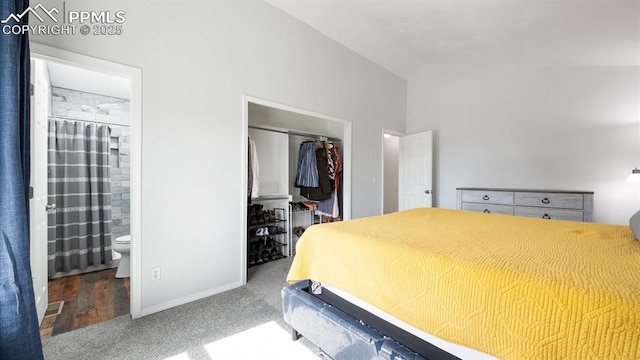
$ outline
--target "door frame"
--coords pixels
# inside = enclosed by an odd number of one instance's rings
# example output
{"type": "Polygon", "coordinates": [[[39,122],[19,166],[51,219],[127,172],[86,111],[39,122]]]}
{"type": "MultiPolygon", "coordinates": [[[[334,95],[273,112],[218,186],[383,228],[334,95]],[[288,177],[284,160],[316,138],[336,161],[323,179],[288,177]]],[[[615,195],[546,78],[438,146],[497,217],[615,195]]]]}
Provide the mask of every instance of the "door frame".
{"type": "Polygon", "coordinates": [[[37,43],[38,42],[30,42],[31,57],[109,74],[115,75],[129,79],[131,83],[131,96],[130,100],[131,108],[131,163],[130,182],[131,186],[130,223],[132,240],[130,253],[131,265],[130,288],[130,316],[135,319],[142,316],[142,273],[141,269],[142,259],[142,209],[141,205],[142,171],[142,69],[76,53],[37,43]]]}
{"type": "MultiPolygon", "coordinates": [[[[343,178],[341,182],[343,189],[343,220],[347,220],[351,219],[351,194],[352,136],[352,125],[351,121],[346,120],[335,117],[306,110],[292,106],[279,103],[243,94],[242,97],[242,119],[243,169],[248,169],[248,136],[249,114],[249,103],[260,105],[299,114],[327,120],[338,124],[343,127],[342,145],[343,149],[342,161],[343,169],[343,178]]],[[[248,175],[247,171],[243,171],[241,184],[242,186],[241,195],[241,219],[242,229],[247,229],[247,208],[248,202],[247,195],[248,175]]],[[[240,263],[241,285],[247,284],[247,231],[241,231],[241,259],[240,263]]]]}
{"type": "Polygon", "coordinates": [[[48,111],[48,103],[49,89],[42,89],[37,85],[50,85],[48,84],[39,84],[44,72],[43,63],[40,59],[30,58],[30,82],[32,87],[30,109],[30,171],[29,230],[30,260],[36,307],[39,324],[42,324],[49,303],[48,296],[48,270],[46,261],[36,261],[47,255],[47,221],[46,206],[48,202],[48,191],[46,175],[47,169],[47,156],[45,152],[47,147],[47,134],[46,113],[42,114],[43,106],[48,111]],[[45,101],[46,105],[38,104],[38,101],[45,101]]]}

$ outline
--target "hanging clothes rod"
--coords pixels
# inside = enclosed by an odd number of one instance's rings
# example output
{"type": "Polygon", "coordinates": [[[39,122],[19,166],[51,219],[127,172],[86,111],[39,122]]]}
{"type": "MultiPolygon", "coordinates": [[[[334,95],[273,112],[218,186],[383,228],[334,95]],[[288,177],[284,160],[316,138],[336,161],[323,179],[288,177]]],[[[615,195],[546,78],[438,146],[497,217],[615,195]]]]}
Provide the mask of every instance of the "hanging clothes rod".
{"type": "Polygon", "coordinates": [[[321,141],[342,142],[341,139],[328,136],[301,132],[290,130],[281,130],[268,128],[252,125],[248,125],[248,129],[249,128],[267,131],[285,134],[290,135],[300,136],[315,139],[321,141]]]}
{"type": "Polygon", "coordinates": [[[75,121],[88,122],[109,125],[115,125],[119,126],[130,127],[130,124],[117,123],[117,122],[110,121],[106,121],[91,119],[63,116],[59,115],[55,115],[49,114],[48,118],[59,120],[66,120],[75,121]]]}

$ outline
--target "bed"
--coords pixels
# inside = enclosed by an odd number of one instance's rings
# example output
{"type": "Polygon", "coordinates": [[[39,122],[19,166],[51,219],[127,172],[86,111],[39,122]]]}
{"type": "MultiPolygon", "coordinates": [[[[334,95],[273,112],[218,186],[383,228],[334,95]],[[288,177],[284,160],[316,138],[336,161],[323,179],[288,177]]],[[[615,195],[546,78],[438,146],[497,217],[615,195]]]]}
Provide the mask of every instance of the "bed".
{"type": "Polygon", "coordinates": [[[331,359],[426,359],[430,358],[499,359],[636,359],[640,358],[640,245],[628,226],[539,219],[430,208],[424,208],[373,217],[313,226],[307,229],[297,245],[296,252],[287,280],[291,284],[283,290],[283,308],[285,320],[292,326],[294,334],[305,336],[331,359]]]}

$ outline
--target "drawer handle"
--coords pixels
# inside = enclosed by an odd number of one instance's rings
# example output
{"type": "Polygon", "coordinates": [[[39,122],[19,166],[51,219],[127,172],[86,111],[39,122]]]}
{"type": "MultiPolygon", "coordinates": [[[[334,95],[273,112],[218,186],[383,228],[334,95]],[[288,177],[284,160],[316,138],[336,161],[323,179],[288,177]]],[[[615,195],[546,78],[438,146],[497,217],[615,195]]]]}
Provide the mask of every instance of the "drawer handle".
{"type": "Polygon", "coordinates": [[[544,219],[551,219],[551,217],[549,215],[545,213],[542,217],[544,219]]]}
{"type": "Polygon", "coordinates": [[[549,204],[550,202],[550,200],[549,199],[545,197],[546,198],[543,198],[541,202],[544,204],[549,204]]]}
{"type": "Polygon", "coordinates": [[[491,212],[487,209],[486,209],[482,212],[486,213],[490,213],[491,212]]]}
{"type": "Polygon", "coordinates": [[[481,198],[484,200],[489,200],[489,197],[486,195],[485,195],[481,198]]]}

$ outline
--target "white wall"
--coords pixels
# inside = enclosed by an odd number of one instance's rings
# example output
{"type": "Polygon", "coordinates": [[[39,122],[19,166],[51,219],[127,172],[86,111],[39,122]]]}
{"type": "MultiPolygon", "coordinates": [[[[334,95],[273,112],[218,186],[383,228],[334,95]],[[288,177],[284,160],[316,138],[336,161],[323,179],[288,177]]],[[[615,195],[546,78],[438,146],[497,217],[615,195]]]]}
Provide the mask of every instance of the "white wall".
{"type": "MultiPolygon", "coordinates": [[[[381,173],[381,143],[379,139],[382,128],[404,131],[406,114],[406,82],[330,40],[277,9],[259,0],[227,1],[133,1],[66,0],[66,9],[126,11],[124,34],[119,36],[76,35],[72,36],[31,36],[32,41],[95,57],[141,68],[143,73],[142,168],[142,313],[148,313],[239,285],[241,278],[241,235],[244,230],[242,200],[246,195],[245,185],[242,181],[245,127],[242,122],[242,94],[248,95],[352,121],[353,141],[352,216],[359,217],[375,214],[381,205],[379,186],[371,181],[381,173]],[[162,280],[150,282],[150,270],[158,266],[162,268],[162,280]]],[[[62,7],[62,1],[44,0],[42,5],[62,7]]]]}
{"type": "Polygon", "coordinates": [[[640,67],[545,67],[523,66],[444,66],[426,68],[408,80],[407,133],[435,129],[434,143],[436,207],[455,208],[455,188],[463,186],[588,190],[595,191],[595,221],[607,223],[627,224],[630,216],[640,208],[639,186],[624,182],[632,168],[640,164],[640,81],[640,67]]]}

